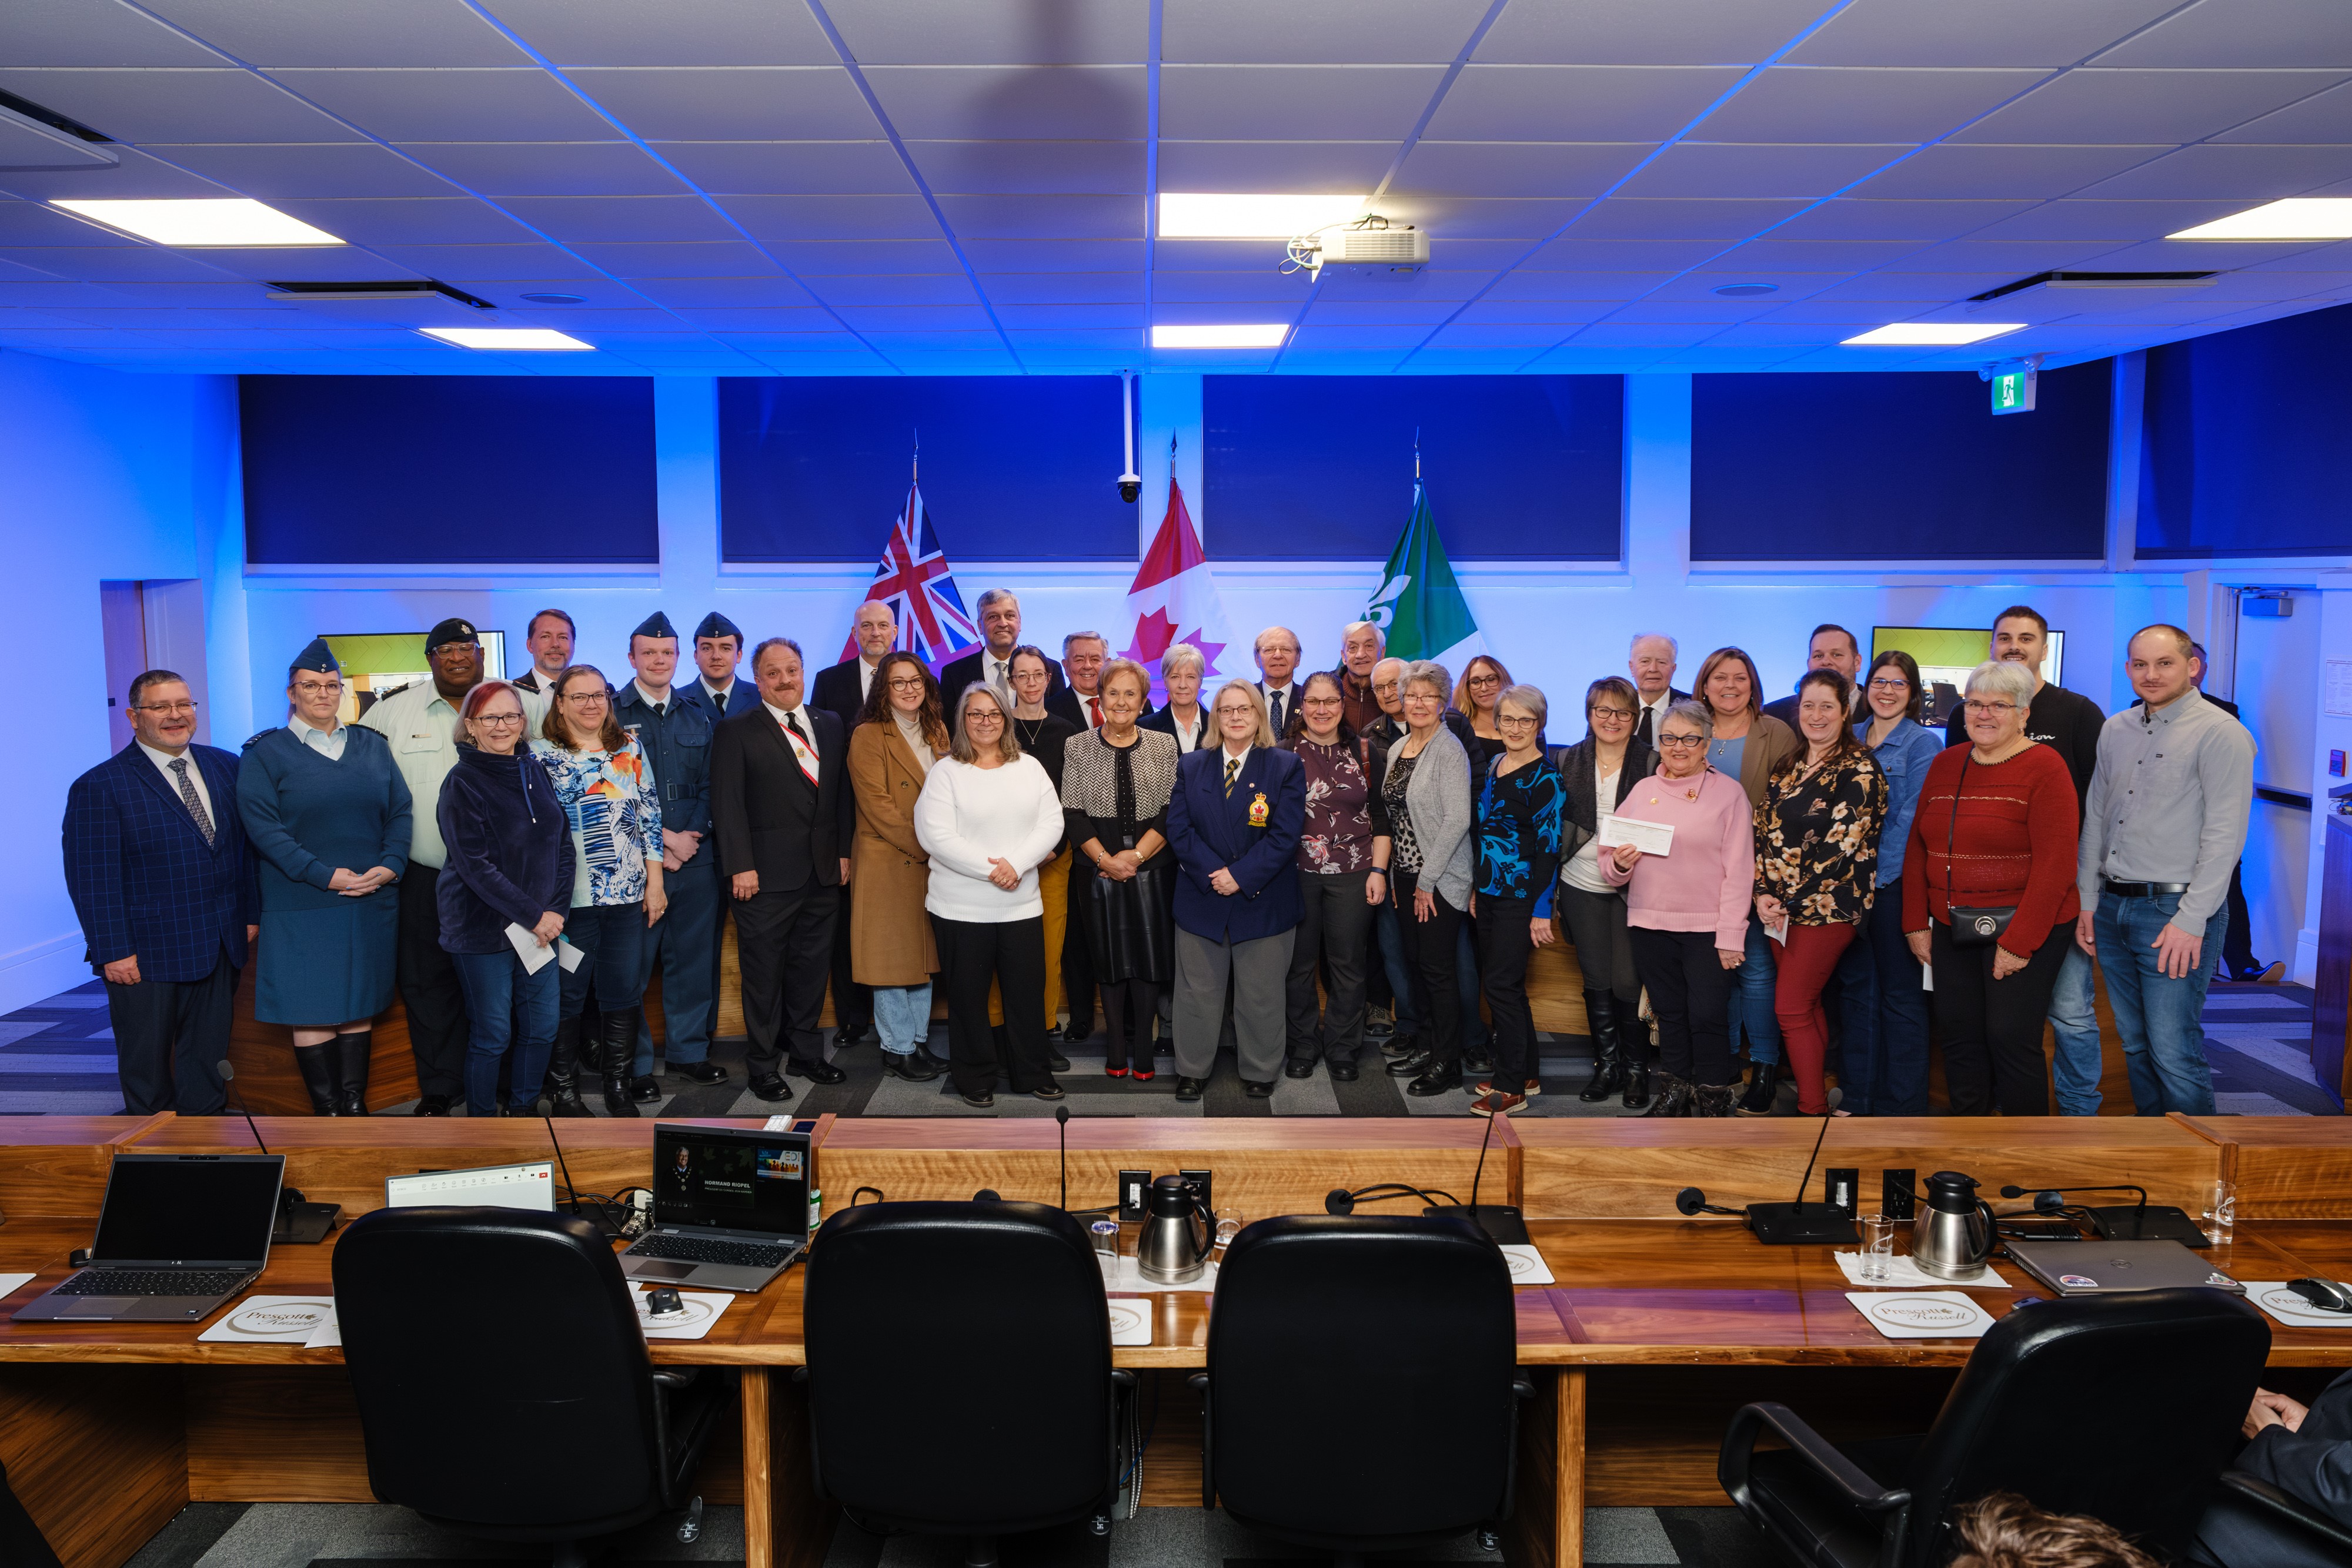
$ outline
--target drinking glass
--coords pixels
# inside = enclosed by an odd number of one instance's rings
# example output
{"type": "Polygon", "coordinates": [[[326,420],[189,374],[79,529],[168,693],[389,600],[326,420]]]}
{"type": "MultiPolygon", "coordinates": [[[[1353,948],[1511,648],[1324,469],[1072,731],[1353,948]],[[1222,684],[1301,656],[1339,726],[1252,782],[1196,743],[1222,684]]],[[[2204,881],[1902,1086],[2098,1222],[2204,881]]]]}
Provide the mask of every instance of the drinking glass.
{"type": "Polygon", "coordinates": [[[1099,1264],[1108,1270],[1115,1270],[1120,1253],[1120,1227],[1118,1221],[1110,1219],[1098,1219],[1091,1223],[1089,1228],[1094,1249],[1099,1264]]]}
{"type": "Polygon", "coordinates": [[[1859,1219],[1861,1239],[1860,1271],[1863,1281],[1884,1281],[1890,1279],[1894,1240],[1898,1222],[1885,1213],[1873,1213],[1859,1219]]]}
{"type": "Polygon", "coordinates": [[[1243,1211],[1236,1207],[1223,1207],[1215,1210],[1214,1246],[1221,1256],[1245,1222],[1243,1211]]]}
{"type": "Polygon", "coordinates": [[[2232,1242],[2235,1195],[2233,1183],[2226,1179],[2218,1179],[2211,1184],[2202,1217],[2203,1227],[2210,1242],[2226,1247],[2232,1242]]]}

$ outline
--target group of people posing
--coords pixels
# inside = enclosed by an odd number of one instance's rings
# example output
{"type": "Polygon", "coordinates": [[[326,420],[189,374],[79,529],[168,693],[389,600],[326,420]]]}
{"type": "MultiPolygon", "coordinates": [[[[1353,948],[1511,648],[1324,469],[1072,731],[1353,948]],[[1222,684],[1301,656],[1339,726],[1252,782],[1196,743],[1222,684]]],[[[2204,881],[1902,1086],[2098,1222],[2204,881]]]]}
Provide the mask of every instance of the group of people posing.
{"type": "Polygon", "coordinates": [[[983,646],[937,673],[903,650],[887,604],[859,607],[854,655],[810,677],[792,639],[757,644],[713,612],[687,648],[659,612],[631,634],[625,682],[575,661],[571,617],[551,609],[530,622],[529,674],[487,681],[473,625],[446,620],[426,637],[431,674],[345,722],[342,674],[322,640],[291,663],[288,718],[232,754],[192,744],[194,706],[178,675],[149,671],[130,690],[135,743],[76,783],[64,824],[68,875],[114,1017],[128,1108],[218,1111],[230,990],[258,928],[257,1019],[282,1026],[320,1114],[365,1114],[371,1021],[400,991],[418,1070],[418,1113],[590,1114],[583,1082],[618,1115],[662,1097],[643,997],[658,971],[666,1070],[699,1084],[729,1077],[709,1056],[724,918],[736,920],[751,1092],[789,1101],[789,1077],[838,1083],[819,1024],[830,991],[840,1044],[875,1031],[887,1073],[990,1107],[1001,1088],[1050,1101],[1099,1003],[1108,1073],[1149,1082],[1170,1053],[1178,1100],[1201,1100],[1228,1048],[1247,1097],[1271,1097],[1280,1077],[1354,1080],[1370,1046],[1413,1097],[1468,1092],[1474,1112],[1507,1115],[1543,1091],[1526,976],[1534,950],[1563,939],[1575,948],[1595,1062],[1580,1097],[1655,1116],[1770,1114],[1789,1081],[1804,1114],[1925,1114],[1931,1013],[1953,1113],[2043,1114],[2051,1106],[2042,1026],[2055,1026],[2057,1108],[2095,1113],[2101,1062],[2091,972],[2103,968],[2140,1113],[2213,1109],[2198,1017],[2220,956],[2252,792],[2252,737],[2198,686],[2201,651],[2168,624],[2136,632],[2126,663],[2139,703],[2115,717],[2041,676],[2048,626],[2030,607],[2006,610],[1946,732],[1922,723],[1927,690],[1908,653],[1864,659],[1846,628],[1818,627],[1796,693],[1770,704],[1745,651],[1714,650],[1685,693],[1672,637],[1635,636],[1626,669],[1585,689],[1582,738],[1553,748],[1547,696],[1483,653],[1461,669],[1388,657],[1378,624],[1345,627],[1339,667],[1301,675],[1299,638],[1274,626],[1255,642],[1259,677],[1205,689],[1201,652],[1171,647],[1154,674],[1081,632],[1053,654],[1023,641],[1018,599],[996,589],[977,602],[983,646]],[[935,987],[945,989],[946,1057],[932,1052],[935,987]]]}

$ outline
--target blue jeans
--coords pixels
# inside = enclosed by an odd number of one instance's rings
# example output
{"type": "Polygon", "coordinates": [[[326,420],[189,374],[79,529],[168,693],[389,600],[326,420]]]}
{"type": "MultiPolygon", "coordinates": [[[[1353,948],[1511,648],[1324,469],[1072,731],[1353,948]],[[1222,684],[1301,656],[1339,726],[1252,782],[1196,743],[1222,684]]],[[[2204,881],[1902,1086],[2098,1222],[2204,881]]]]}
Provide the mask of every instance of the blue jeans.
{"type": "Polygon", "coordinates": [[[450,955],[472,1025],[465,1073],[467,1115],[494,1116],[499,1113],[498,1091],[501,1067],[512,1051],[510,1103],[528,1105],[539,1097],[556,1030],[560,1004],[559,963],[551,961],[530,975],[511,948],[492,953],[450,955]]]}
{"type": "Polygon", "coordinates": [[[918,986],[876,986],[871,988],[875,1021],[882,1050],[892,1054],[910,1054],[927,1039],[932,996],[932,984],[929,981],[918,986]]]}
{"type": "Polygon", "coordinates": [[[2102,1050],[2095,1012],[2095,967],[2092,957],[2071,941],[2053,994],[2048,1017],[2056,1040],[2053,1065],[2054,1091],[2061,1116],[2096,1116],[2103,1100],[2099,1086],[2103,1069],[2102,1050]]]}
{"type": "Polygon", "coordinates": [[[1746,1032],[1749,1059],[1757,1065],[1776,1063],[1781,1059],[1781,1035],[1773,1005],[1778,976],[1774,943],[1765,934],[1760,921],[1751,913],[1748,920],[1744,959],[1737,973],[1738,996],[1730,1009],[1730,1035],[1732,1053],[1737,1058],[1740,1033],[1746,1032]]]}
{"type": "Polygon", "coordinates": [[[2184,978],[2161,976],[2153,942],[2179,908],[2179,894],[2124,898],[2103,889],[2094,923],[2100,963],[2126,1056],[2136,1113],[2144,1115],[2214,1113],[2215,1101],[2201,1030],[2201,1012],[2229,925],[2226,903],[2210,916],[2203,931],[2199,965],[2184,978]]]}
{"type": "Polygon", "coordinates": [[[1922,966],[1910,950],[1902,930],[1902,897],[1899,883],[1879,886],[1857,942],[1848,950],[1865,949],[1873,964],[1875,999],[1875,1042],[1867,1067],[1858,1069],[1851,1042],[1843,1059],[1849,1085],[1859,1071],[1863,1087],[1848,1087],[1843,1108],[1858,1114],[1923,1115],[1928,1114],[1928,1012],[1922,966]]]}
{"type": "Polygon", "coordinates": [[[560,1017],[573,1018],[583,1014],[592,982],[600,1012],[614,1013],[641,1005],[646,972],[643,956],[647,934],[644,904],[637,903],[622,905],[576,905],[568,912],[563,937],[583,955],[575,968],[562,972],[560,982],[560,1017]]]}
{"type": "Polygon", "coordinates": [[[1883,1056],[1879,1013],[1880,989],[1867,928],[1871,915],[1865,915],[1833,968],[1823,998],[1834,998],[1838,1046],[1838,1070],[1843,1108],[1851,1114],[1871,1114],[1881,1078],[1883,1056]]]}

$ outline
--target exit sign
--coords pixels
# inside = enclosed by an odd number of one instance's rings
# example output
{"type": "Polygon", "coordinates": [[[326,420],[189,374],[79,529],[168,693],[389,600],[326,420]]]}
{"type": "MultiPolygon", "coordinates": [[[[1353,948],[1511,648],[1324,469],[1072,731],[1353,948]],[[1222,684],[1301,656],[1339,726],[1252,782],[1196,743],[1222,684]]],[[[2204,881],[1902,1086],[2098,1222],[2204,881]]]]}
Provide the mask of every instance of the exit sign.
{"type": "Polygon", "coordinates": [[[1991,411],[1995,415],[2033,411],[2035,404],[2038,372],[2032,367],[1994,373],[1990,378],[1991,411]]]}

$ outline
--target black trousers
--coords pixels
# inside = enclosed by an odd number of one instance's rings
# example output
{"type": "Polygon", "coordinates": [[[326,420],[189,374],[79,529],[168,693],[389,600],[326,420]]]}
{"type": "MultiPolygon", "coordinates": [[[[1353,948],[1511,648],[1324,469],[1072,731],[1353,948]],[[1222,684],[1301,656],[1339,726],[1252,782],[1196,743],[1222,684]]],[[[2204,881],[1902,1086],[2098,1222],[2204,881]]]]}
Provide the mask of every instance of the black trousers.
{"type": "Polygon", "coordinates": [[[2233,978],[2254,967],[2255,962],[2252,946],[2250,914],[2242,888],[2242,865],[2234,865],[2226,900],[2230,918],[2223,944],[2223,967],[2228,977],[2233,978]]]}
{"type": "Polygon", "coordinates": [[[851,889],[845,887],[840,890],[831,966],[831,992],[839,1042],[845,1044],[861,1038],[873,1018],[872,988],[856,983],[853,977],[851,945],[851,889]]]}
{"type": "Polygon", "coordinates": [[[2042,1051],[2043,1029],[2058,975],[2076,930],[2072,921],[2057,923],[2021,970],[1997,981],[1991,974],[1995,946],[1958,947],[1951,942],[1948,922],[1931,921],[1932,1012],[1943,1051],[1949,1113],[1955,1115],[1988,1115],[1997,1107],[2003,1115],[2048,1115],[2051,1107],[2048,1066],[2042,1051]]]}
{"type": "Polygon", "coordinates": [[[1463,1016],[1456,962],[1465,915],[1454,908],[1432,886],[1433,910],[1426,923],[1417,918],[1413,904],[1418,883],[1418,873],[1398,870],[1391,873],[1403,950],[1408,965],[1419,973],[1426,989],[1428,1045],[1435,1063],[1457,1063],[1462,1052],[1463,1016]]]}
{"type": "Polygon", "coordinates": [[[1633,926],[1627,931],[1635,968],[1648,993],[1656,1021],[1660,1065],[1665,1072],[1702,1086],[1725,1086],[1734,1082],[1729,1046],[1729,1000],[1738,982],[1738,970],[1722,967],[1713,932],[1674,932],[1633,926]]]}
{"type": "Polygon", "coordinates": [[[748,1038],[745,1064],[752,1079],[779,1073],[787,1050],[793,1060],[805,1064],[824,1060],[820,1021],[827,987],[840,890],[811,882],[793,890],[762,891],[749,899],[731,902],[738,932],[743,1010],[748,1038]]]}
{"type": "Polygon", "coordinates": [[[1286,1055],[1289,1061],[1313,1062],[1319,1056],[1337,1062],[1354,1062],[1362,1047],[1368,966],[1371,954],[1371,928],[1376,907],[1366,903],[1367,871],[1331,874],[1299,874],[1304,916],[1297,931],[1286,981],[1286,1055]],[[1317,987],[1318,964],[1328,981],[1319,1017],[1317,987]]]}
{"type": "Polygon", "coordinates": [[[1042,915],[1009,922],[964,922],[930,916],[941,967],[940,982],[948,989],[951,1080],[958,1092],[973,1097],[992,1092],[999,1073],[994,1033],[988,1022],[991,981],[996,981],[1002,999],[1008,1061],[1003,1063],[1015,1092],[1028,1093],[1051,1081],[1045,1038],[1044,986],[1044,923],[1042,915]]]}
{"type": "Polygon", "coordinates": [[[404,1006],[421,1094],[459,1097],[465,1093],[465,1066],[471,1033],[463,995],[452,958],[441,948],[437,893],[438,869],[411,863],[398,882],[397,986],[404,1006]]]}
{"type": "Polygon", "coordinates": [[[1534,901],[1481,898],[1475,925],[1483,988],[1490,1016],[1496,1087],[1517,1092],[1520,1084],[1538,1077],[1535,1031],[1525,977],[1533,948],[1530,931],[1534,901]]]}
{"type": "Polygon", "coordinates": [[[107,984],[105,988],[118,1060],[118,1072],[127,1111],[140,1115],[173,1111],[184,1115],[216,1115],[226,1109],[226,1093],[217,1065],[227,1057],[234,992],[240,974],[223,950],[217,956],[213,970],[201,980],[177,982],[145,979],[135,985],[107,984]]]}
{"type": "MultiPolygon", "coordinates": [[[[1067,883],[1067,906],[1060,973],[1068,1005],[1071,1038],[1081,1039],[1091,1032],[1096,1010],[1096,979],[1089,944],[1086,934],[1088,904],[1096,872],[1083,854],[1075,856],[1067,883]]],[[[1042,974],[1038,982],[1041,990],[1044,983],[1042,974]]]]}

